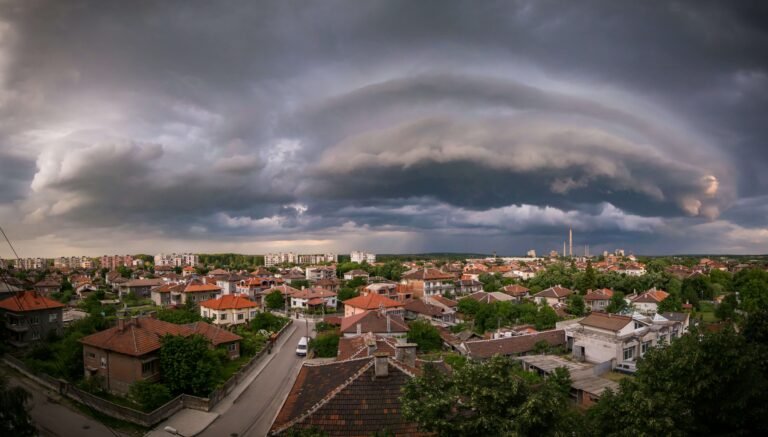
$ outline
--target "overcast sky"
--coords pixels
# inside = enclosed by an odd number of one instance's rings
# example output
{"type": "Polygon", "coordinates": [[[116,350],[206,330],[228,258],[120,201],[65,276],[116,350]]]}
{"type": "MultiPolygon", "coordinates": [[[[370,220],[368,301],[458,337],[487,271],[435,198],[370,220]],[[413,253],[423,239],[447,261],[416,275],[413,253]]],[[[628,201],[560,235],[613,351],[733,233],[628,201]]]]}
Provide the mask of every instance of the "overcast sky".
{"type": "MultiPolygon", "coordinates": [[[[768,253],[768,9],[766,2],[468,1],[69,1],[0,0],[0,222],[22,257],[174,251],[265,253],[272,250],[405,252],[462,251],[509,254],[560,249],[572,226],[576,251],[622,248],[637,253],[768,253]]],[[[0,257],[11,257],[8,248],[0,245],[0,257]]]]}

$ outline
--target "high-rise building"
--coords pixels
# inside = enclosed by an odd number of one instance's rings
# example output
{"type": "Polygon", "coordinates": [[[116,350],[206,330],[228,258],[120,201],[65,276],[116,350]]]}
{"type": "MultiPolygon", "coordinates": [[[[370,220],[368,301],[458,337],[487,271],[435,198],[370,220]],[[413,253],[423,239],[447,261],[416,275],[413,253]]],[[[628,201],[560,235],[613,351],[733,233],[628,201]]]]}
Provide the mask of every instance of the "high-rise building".
{"type": "Polygon", "coordinates": [[[353,251],[350,255],[351,262],[361,263],[366,261],[368,264],[372,264],[376,262],[376,255],[372,253],[369,253],[361,251],[353,251]]]}

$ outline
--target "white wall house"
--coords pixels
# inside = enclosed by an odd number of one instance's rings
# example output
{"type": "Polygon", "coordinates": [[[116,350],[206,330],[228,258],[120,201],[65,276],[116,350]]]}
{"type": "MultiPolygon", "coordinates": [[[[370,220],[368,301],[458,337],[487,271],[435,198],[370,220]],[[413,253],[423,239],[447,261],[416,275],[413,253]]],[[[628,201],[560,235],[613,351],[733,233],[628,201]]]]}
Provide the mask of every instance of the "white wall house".
{"type": "Polygon", "coordinates": [[[234,325],[247,323],[256,316],[258,305],[246,297],[242,296],[236,296],[231,294],[212,299],[200,303],[200,312],[201,316],[212,319],[213,325],[234,325]]]}

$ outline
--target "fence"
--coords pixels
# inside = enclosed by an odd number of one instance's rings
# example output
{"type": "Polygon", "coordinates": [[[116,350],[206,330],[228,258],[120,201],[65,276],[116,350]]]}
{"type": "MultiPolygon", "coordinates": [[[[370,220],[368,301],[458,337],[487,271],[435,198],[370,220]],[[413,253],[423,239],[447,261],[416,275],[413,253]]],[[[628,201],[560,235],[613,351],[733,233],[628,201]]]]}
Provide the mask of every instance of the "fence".
{"type": "MultiPolygon", "coordinates": [[[[10,366],[41,385],[55,391],[64,396],[109,416],[146,427],[151,427],[164,420],[183,408],[187,408],[205,411],[209,411],[225,397],[247,376],[250,371],[267,353],[267,348],[265,347],[243,366],[222,386],[216,389],[206,398],[202,398],[185,394],[180,395],[153,411],[147,413],[114,403],[87,392],[66,381],[54,378],[46,374],[36,372],[25,365],[21,360],[9,355],[2,356],[3,361],[10,366]]],[[[292,319],[277,333],[276,338],[280,338],[285,331],[292,325],[292,319]]]]}

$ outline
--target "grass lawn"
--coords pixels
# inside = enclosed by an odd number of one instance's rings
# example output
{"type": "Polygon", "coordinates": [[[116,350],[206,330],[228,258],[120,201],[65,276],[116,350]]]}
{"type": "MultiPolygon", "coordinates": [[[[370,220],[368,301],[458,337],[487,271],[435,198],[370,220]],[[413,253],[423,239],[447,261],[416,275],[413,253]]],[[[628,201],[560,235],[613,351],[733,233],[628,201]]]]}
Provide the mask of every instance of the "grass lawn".
{"type": "Polygon", "coordinates": [[[622,373],[611,371],[610,371],[601,375],[602,378],[608,379],[612,381],[617,382],[621,381],[621,380],[629,377],[629,375],[622,373]]]}
{"type": "Polygon", "coordinates": [[[222,365],[221,370],[222,383],[226,382],[235,373],[245,364],[253,357],[251,356],[242,356],[234,360],[231,360],[222,365]]]}

